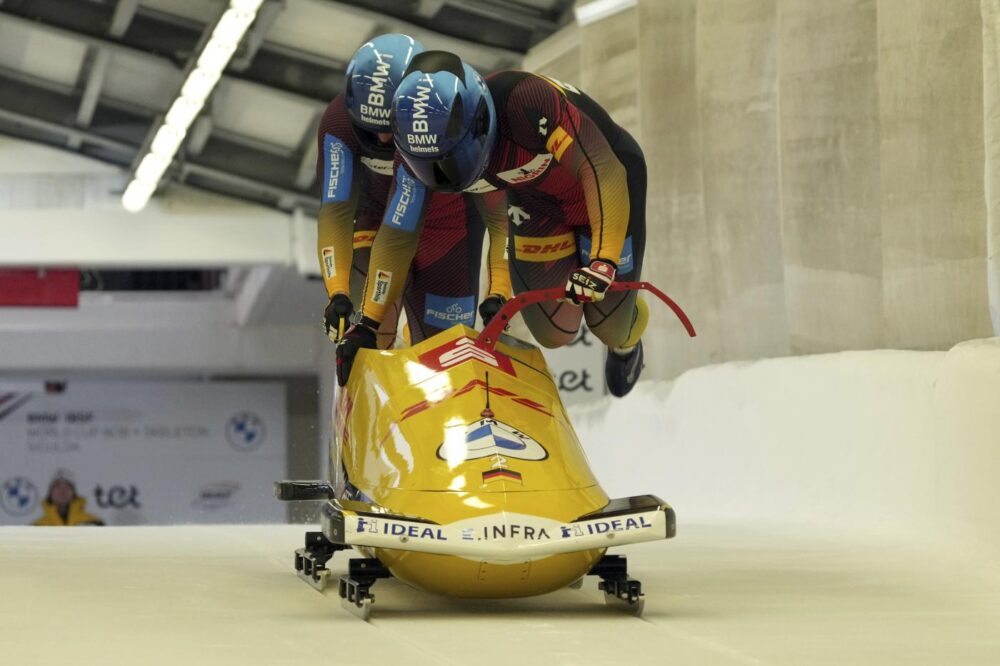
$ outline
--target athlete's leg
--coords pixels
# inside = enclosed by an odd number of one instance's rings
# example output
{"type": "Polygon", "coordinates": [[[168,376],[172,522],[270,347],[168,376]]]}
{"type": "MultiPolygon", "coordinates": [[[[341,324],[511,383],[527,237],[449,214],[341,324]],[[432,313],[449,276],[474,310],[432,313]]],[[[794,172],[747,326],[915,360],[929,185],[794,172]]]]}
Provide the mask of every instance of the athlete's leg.
{"type": "MultiPolygon", "coordinates": [[[[635,291],[610,293],[600,302],[585,304],[584,309],[586,320],[591,331],[609,347],[605,365],[605,377],[609,392],[621,398],[632,389],[643,367],[643,351],[640,339],[648,322],[648,308],[635,291]]],[[[646,169],[641,150],[632,137],[623,130],[613,148],[626,169],[630,211],[626,241],[618,264],[617,281],[639,281],[641,273],[645,241],[646,169]]]]}
{"type": "MultiPolygon", "coordinates": [[[[519,223],[512,219],[508,243],[508,253],[513,293],[518,294],[525,291],[564,286],[571,273],[580,266],[576,238],[572,227],[566,224],[562,209],[556,217],[543,217],[542,211],[552,209],[544,204],[532,206],[533,201],[516,201],[515,214],[519,223]]],[[[567,302],[559,301],[532,305],[520,311],[525,323],[537,342],[544,347],[554,348],[569,344],[578,333],[583,311],[579,306],[567,302]]]]}
{"type": "Polygon", "coordinates": [[[411,342],[415,344],[459,323],[475,329],[483,245],[484,227],[478,215],[469,215],[464,226],[449,225],[444,227],[435,226],[432,219],[423,228],[403,299],[410,331],[411,342]]]}
{"type": "MultiPolygon", "coordinates": [[[[622,254],[617,263],[616,281],[636,281],[640,279],[645,241],[646,167],[641,149],[631,136],[623,131],[613,147],[618,158],[626,168],[629,197],[630,214],[627,234],[622,254]]],[[[637,308],[638,295],[636,291],[610,293],[600,302],[585,304],[583,308],[588,327],[594,335],[611,348],[627,352],[637,344],[646,324],[645,307],[641,310],[637,308]]],[[[581,238],[582,252],[585,266],[589,261],[589,238],[581,238]]]]}

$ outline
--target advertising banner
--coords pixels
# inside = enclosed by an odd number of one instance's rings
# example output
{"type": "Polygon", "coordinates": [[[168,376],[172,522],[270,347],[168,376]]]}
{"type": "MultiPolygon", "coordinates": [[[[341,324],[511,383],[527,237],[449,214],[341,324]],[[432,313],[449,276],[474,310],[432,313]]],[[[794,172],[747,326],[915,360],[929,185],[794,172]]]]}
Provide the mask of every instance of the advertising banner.
{"type": "Polygon", "coordinates": [[[587,328],[582,322],[580,332],[571,344],[555,349],[542,349],[556,382],[564,405],[585,403],[605,395],[606,391],[604,373],[605,346],[587,328]]]}
{"type": "Polygon", "coordinates": [[[281,383],[220,382],[70,381],[65,384],[0,380],[0,524],[84,525],[89,524],[124,525],[193,523],[284,522],[285,507],[273,498],[272,483],[284,477],[286,466],[285,388],[281,383]]]}

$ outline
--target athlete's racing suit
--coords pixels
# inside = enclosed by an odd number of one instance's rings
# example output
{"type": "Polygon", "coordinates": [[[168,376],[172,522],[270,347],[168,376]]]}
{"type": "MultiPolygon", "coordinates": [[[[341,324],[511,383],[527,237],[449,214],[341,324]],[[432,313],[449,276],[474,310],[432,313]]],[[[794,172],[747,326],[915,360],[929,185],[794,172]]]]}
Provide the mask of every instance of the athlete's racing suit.
{"type": "MultiPolygon", "coordinates": [[[[614,123],[598,104],[571,86],[525,72],[510,71],[493,74],[486,79],[497,113],[497,139],[481,179],[468,188],[491,219],[504,207],[509,221],[509,258],[514,292],[566,285],[570,276],[596,259],[615,265],[618,280],[636,280],[641,272],[645,235],[646,168],[640,147],[626,131],[614,123]]],[[[582,314],[593,333],[610,347],[629,348],[636,344],[646,322],[646,309],[633,292],[614,292],[598,302],[586,302],[582,308],[564,302],[542,304],[524,309],[523,316],[534,337],[544,346],[556,347],[569,343],[577,333],[582,314]]],[[[394,184],[397,199],[402,190],[408,202],[426,200],[430,189],[414,177],[406,164],[397,160],[394,184]]],[[[411,255],[418,239],[413,235],[394,237],[394,254],[399,260],[411,255]]],[[[362,313],[379,320],[370,280],[362,313]]],[[[419,227],[423,214],[409,225],[419,227]]],[[[413,215],[412,204],[405,213],[413,215]]]]}
{"type": "MultiPolygon", "coordinates": [[[[498,138],[483,175],[468,191],[486,193],[495,190],[506,191],[510,224],[509,253],[514,293],[527,290],[563,286],[574,272],[598,259],[615,265],[615,280],[636,280],[641,271],[645,239],[646,167],[641,149],[629,133],[615,123],[597,103],[570,85],[523,71],[504,71],[485,78],[497,112],[498,138]]],[[[556,347],[569,343],[577,333],[582,312],[591,331],[609,347],[628,348],[636,344],[646,322],[646,309],[634,292],[616,292],[578,308],[564,302],[539,304],[521,312],[534,337],[544,346],[556,347]]]]}
{"type": "Polygon", "coordinates": [[[349,292],[352,304],[364,303],[364,322],[379,333],[379,348],[392,345],[401,297],[406,311],[411,340],[415,343],[456,324],[475,325],[485,219],[490,232],[489,293],[509,297],[510,281],[505,262],[506,222],[502,204],[488,212],[486,199],[474,205],[472,195],[433,193],[410,186],[419,182],[392,179],[394,147],[378,145],[352,124],[341,95],[328,106],[320,127],[320,158],[323,205],[320,212],[318,247],[325,285],[329,296],[349,292]],[[385,218],[385,231],[379,231],[385,218]]]}
{"type": "Polygon", "coordinates": [[[377,232],[371,252],[370,267],[362,310],[362,323],[375,329],[386,315],[388,305],[394,302],[404,287],[401,276],[410,275],[403,298],[413,342],[417,342],[457,324],[474,326],[478,298],[484,222],[490,238],[488,258],[488,294],[507,298],[510,293],[510,280],[504,256],[506,240],[506,219],[501,200],[494,196],[494,207],[490,208],[490,199],[463,194],[431,193],[405,171],[401,161],[397,159],[396,170],[384,219],[377,232]]]}
{"type": "MultiPolygon", "coordinates": [[[[382,219],[390,186],[395,149],[393,145],[380,144],[373,135],[355,127],[349,116],[343,95],[338,95],[329,104],[323,115],[318,132],[318,168],[321,187],[321,207],[318,220],[318,252],[323,279],[330,302],[325,318],[332,337],[338,337],[336,318],[338,313],[344,317],[350,314],[350,306],[361,304],[368,269],[370,250],[378,227],[382,219]],[[333,299],[339,294],[347,296],[351,302],[342,304],[333,299]]],[[[398,304],[394,301],[387,309],[379,334],[378,347],[383,348],[391,346],[395,337],[398,317],[398,304]]]]}

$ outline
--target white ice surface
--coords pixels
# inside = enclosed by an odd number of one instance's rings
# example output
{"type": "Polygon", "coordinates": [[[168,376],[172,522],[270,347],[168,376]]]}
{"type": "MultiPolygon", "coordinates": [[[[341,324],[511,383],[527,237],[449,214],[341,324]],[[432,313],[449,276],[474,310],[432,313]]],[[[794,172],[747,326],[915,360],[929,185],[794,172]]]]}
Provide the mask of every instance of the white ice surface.
{"type": "Polygon", "coordinates": [[[646,612],[641,620],[606,607],[592,579],[580,591],[569,589],[534,599],[468,602],[433,597],[388,580],[377,582],[375,612],[369,625],[342,610],[334,592],[319,594],[291,574],[290,554],[303,538],[300,527],[171,527],[89,529],[5,528],[0,533],[0,591],[0,662],[7,664],[235,664],[440,665],[737,664],[997,664],[1000,658],[1000,588],[972,572],[943,566],[937,556],[923,562],[910,544],[734,525],[686,526],[676,540],[628,548],[631,570],[645,582],[646,612]]]}
{"type": "MultiPolygon", "coordinates": [[[[630,398],[572,411],[598,477],[612,495],[656,492],[678,509],[677,539],[625,548],[632,575],[642,580],[648,601],[642,620],[605,607],[595,582],[534,599],[472,602],[440,599],[387,580],[377,583],[374,619],[367,625],[341,609],[335,594],[319,595],[291,572],[291,551],[302,543],[303,527],[0,528],[0,664],[512,664],[929,664],[1000,664],[1000,578],[996,574],[1000,483],[1000,342],[970,342],[947,353],[874,352],[724,365],[690,372],[672,385],[642,384],[630,398]]],[[[346,569],[343,553],[332,562],[335,573],[346,569]]]]}

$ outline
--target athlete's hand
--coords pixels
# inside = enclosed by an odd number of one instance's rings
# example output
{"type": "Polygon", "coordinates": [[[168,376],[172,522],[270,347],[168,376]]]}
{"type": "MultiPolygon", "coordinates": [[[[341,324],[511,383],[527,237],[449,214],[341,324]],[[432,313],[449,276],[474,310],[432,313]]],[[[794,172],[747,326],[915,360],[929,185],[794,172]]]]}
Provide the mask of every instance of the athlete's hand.
{"type": "Polygon", "coordinates": [[[484,327],[486,327],[503,306],[506,300],[502,295],[496,294],[491,294],[479,305],[478,310],[484,327]]]}
{"type": "Polygon", "coordinates": [[[354,311],[353,305],[349,297],[345,294],[341,293],[337,293],[332,296],[324,312],[324,323],[326,332],[329,338],[335,342],[339,341],[344,332],[350,325],[350,318],[354,311]]]}
{"type": "Polygon", "coordinates": [[[566,285],[566,298],[577,304],[589,302],[598,302],[604,299],[606,290],[613,284],[616,273],[616,268],[614,264],[601,260],[593,260],[588,267],[583,267],[576,270],[571,274],[566,285]]]}
{"type": "Polygon", "coordinates": [[[355,357],[360,349],[377,349],[377,337],[376,330],[362,323],[358,323],[350,327],[346,332],[337,347],[336,354],[336,368],[338,384],[343,387],[348,379],[355,357]]]}

